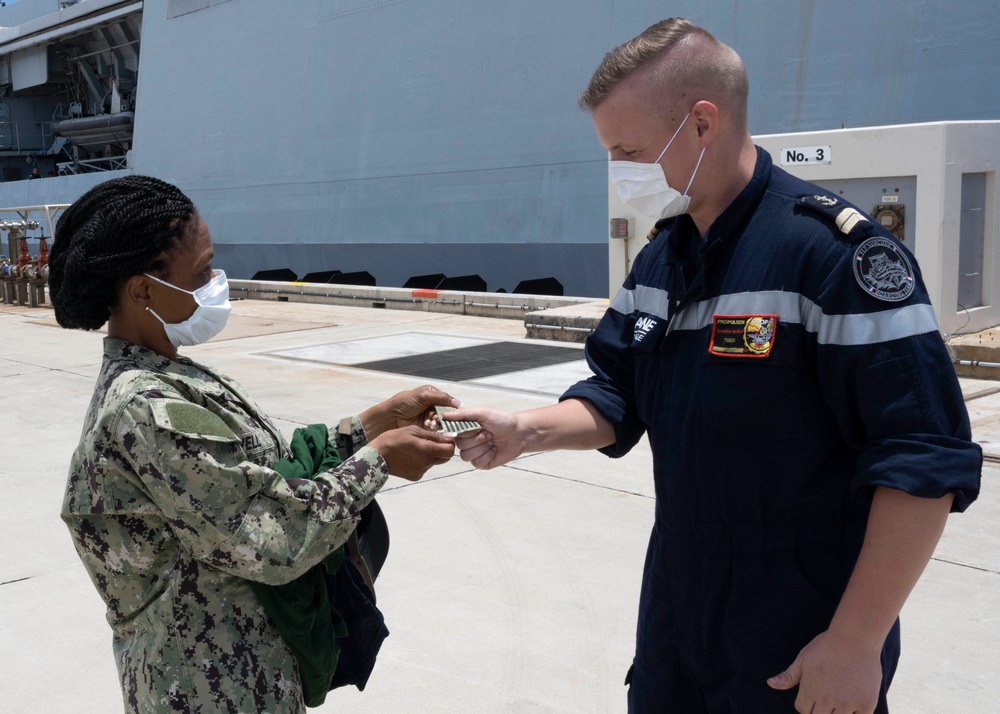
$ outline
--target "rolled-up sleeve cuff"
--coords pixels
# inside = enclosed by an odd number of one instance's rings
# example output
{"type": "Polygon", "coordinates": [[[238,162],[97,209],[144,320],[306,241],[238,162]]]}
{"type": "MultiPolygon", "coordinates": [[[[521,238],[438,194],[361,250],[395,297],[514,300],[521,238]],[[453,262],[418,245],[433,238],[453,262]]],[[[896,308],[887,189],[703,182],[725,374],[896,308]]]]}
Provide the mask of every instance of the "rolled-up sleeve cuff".
{"type": "Polygon", "coordinates": [[[329,431],[334,433],[336,447],[342,459],[345,460],[367,445],[368,441],[359,414],[341,420],[336,428],[329,431]]]}
{"type": "Polygon", "coordinates": [[[880,440],[867,446],[858,457],[856,473],[852,483],[853,490],[866,486],[883,486],[901,491],[917,497],[930,498],[941,498],[950,493],[955,495],[951,512],[962,512],[978,497],[981,483],[982,451],[978,444],[962,439],[937,435],[912,435],[907,438],[893,438],[880,440]]]}
{"type": "Polygon", "coordinates": [[[588,401],[615,430],[616,443],[598,449],[599,452],[613,458],[619,458],[629,452],[641,438],[645,431],[644,427],[629,407],[622,394],[609,385],[593,378],[574,384],[559,398],[559,402],[569,399],[579,399],[588,401]]]}

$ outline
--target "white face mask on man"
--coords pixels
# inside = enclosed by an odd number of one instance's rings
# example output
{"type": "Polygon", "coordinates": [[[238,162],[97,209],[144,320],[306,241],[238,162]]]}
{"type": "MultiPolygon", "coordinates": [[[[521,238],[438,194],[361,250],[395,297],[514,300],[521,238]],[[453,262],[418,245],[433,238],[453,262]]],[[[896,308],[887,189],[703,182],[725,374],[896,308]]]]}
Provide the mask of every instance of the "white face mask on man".
{"type": "Polygon", "coordinates": [[[705,152],[703,148],[689,182],[683,194],[669,186],[662,168],[659,163],[687,120],[688,113],[654,163],[644,163],[625,161],[609,161],[609,172],[610,178],[623,202],[643,215],[656,220],[677,216],[687,212],[690,201],[689,190],[705,152]]]}
{"type": "Polygon", "coordinates": [[[168,340],[176,347],[197,345],[206,342],[221,332],[225,326],[231,311],[228,282],[223,270],[214,270],[212,279],[203,286],[194,291],[185,290],[149,274],[143,275],[172,288],[192,295],[198,306],[190,317],[179,323],[167,323],[157,313],[147,306],[147,310],[162,323],[168,340]]]}

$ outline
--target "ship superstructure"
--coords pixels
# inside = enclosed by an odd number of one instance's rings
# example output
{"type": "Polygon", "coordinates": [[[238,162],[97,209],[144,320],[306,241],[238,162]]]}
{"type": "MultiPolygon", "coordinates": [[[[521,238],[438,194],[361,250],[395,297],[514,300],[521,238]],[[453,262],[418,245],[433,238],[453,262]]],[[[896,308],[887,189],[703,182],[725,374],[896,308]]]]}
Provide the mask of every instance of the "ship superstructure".
{"type": "MultiPolygon", "coordinates": [[[[459,3],[452,0],[295,0],[19,0],[0,9],[0,206],[63,205],[102,180],[127,172],[149,173],[176,183],[194,199],[213,233],[219,265],[237,279],[280,268],[295,276],[367,276],[379,286],[401,286],[414,279],[466,281],[488,291],[513,291],[538,279],[554,279],[566,295],[608,296],[607,158],[576,98],[605,52],[664,16],[660,3],[562,0],[459,3]]],[[[751,3],[682,0],[668,10],[708,28],[742,54],[751,76],[750,131],[761,134],[930,121],[999,118],[1000,95],[979,86],[1000,61],[1000,20],[993,2],[925,3],[891,0],[880,4],[785,0],[751,3]]]]}

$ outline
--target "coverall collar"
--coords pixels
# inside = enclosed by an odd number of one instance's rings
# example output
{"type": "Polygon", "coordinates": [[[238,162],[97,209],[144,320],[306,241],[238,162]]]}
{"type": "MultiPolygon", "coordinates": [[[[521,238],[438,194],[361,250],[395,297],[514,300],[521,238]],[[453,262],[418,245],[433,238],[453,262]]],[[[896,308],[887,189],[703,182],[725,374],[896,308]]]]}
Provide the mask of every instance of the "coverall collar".
{"type": "Polygon", "coordinates": [[[672,315],[686,304],[697,299],[704,292],[705,272],[719,257],[724,247],[732,249],[752,216],[764,194],[770,179],[772,163],[769,153],[757,146],[757,160],[751,180],[712,224],[703,239],[699,241],[695,224],[689,215],[682,215],[672,221],[663,221],[663,228],[669,230],[666,260],[668,268],[668,317],[672,315]]]}

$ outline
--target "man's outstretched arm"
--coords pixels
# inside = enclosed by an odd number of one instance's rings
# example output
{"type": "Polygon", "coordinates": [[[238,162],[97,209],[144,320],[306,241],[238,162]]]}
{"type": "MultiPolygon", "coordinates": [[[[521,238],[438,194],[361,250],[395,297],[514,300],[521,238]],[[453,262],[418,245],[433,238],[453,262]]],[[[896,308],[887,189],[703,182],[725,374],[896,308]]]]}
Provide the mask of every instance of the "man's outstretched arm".
{"type": "Polygon", "coordinates": [[[583,450],[600,448],[615,443],[614,426],[604,418],[590,402],[580,399],[567,399],[554,405],[516,413],[510,413],[490,408],[460,408],[447,414],[445,420],[469,420],[479,422],[483,429],[473,435],[456,437],[455,443],[464,461],[472,463],[476,468],[488,469],[500,466],[525,453],[560,449],[583,450]]]}

